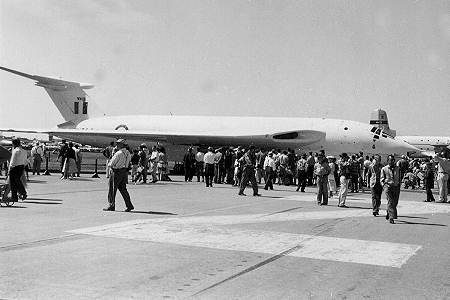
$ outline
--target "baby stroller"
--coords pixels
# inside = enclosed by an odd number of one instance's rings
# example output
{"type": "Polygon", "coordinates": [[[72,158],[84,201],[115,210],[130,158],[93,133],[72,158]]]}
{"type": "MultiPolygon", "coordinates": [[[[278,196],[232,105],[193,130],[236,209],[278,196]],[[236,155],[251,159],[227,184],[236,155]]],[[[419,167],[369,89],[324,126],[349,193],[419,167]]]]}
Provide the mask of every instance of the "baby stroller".
{"type": "Polygon", "coordinates": [[[141,182],[143,179],[143,168],[139,166],[138,168],[137,166],[136,172],[132,181],[135,185],[139,182],[141,182]]]}
{"type": "Polygon", "coordinates": [[[414,173],[410,172],[409,172],[405,174],[403,178],[404,188],[407,189],[410,187],[413,189],[415,189],[415,187],[417,184],[417,177],[414,173]]]}
{"type": "Polygon", "coordinates": [[[9,183],[0,183],[0,206],[12,206],[14,203],[9,195],[10,191],[9,183]]]}

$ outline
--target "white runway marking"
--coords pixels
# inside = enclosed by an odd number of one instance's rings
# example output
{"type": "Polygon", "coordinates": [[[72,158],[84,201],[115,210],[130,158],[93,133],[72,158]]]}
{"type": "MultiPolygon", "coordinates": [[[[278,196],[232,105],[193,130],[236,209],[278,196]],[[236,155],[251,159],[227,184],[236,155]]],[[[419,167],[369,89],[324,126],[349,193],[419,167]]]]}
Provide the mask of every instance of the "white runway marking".
{"type": "Polygon", "coordinates": [[[348,262],[399,268],[422,247],[421,246],[387,242],[371,241],[278,232],[251,230],[226,227],[226,225],[289,221],[367,216],[367,211],[347,209],[333,211],[316,211],[280,214],[274,215],[255,214],[243,215],[209,216],[136,220],[69,231],[72,233],[146,241],[225,250],[255,252],[275,255],[299,245],[300,249],[289,254],[290,256],[344,262],[348,262]]]}
{"type": "MultiPolygon", "coordinates": [[[[360,240],[289,233],[230,228],[230,225],[277,222],[364,217],[372,217],[369,210],[347,208],[347,209],[324,210],[320,209],[315,211],[295,212],[290,211],[283,213],[270,215],[266,214],[257,214],[210,216],[194,216],[136,220],[74,230],[71,233],[163,243],[236,251],[244,251],[271,254],[277,254],[300,245],[300,250],[289,253],[289,256],[383,266],[399,268],[422,247],[417,245],[360,240]]],[[[431,203],[404,201],[399,203],[399,215],[450,213],[450,206],[431,203]]],[[[313,197],[294,195],[281,200],[298,201],[316,201],[313,197]]],[[[349,204],[360,203],[370,204],[370,200],[353,199],[349,198],[349,204]]]]}
{"type": "Polygon", "coordinates": [[[143,222],[110,224],[112,225],[74,230],[70,233],[87,234],[97,236],[129,239],[143,241],[174,244],[215,249],[273,254],[278,254],[300,244],[300,249],[289,254],[289,256],[316,259],[374,265],[399,268],[422,247],[421,246],[386,242],[358,240],[278,232],[249,230],[219,226],[212,226],[205,224],[191,224],[172,222],[154,222],[150,220],[143,222]]]}

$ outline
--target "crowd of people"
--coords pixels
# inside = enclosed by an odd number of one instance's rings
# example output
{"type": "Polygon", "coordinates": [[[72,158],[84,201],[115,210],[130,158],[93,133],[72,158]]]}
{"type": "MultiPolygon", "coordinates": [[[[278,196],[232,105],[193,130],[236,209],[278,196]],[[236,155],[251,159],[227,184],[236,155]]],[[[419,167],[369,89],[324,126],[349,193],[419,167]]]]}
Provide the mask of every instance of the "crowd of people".
{"type": "Polygon", "coordinates": [[[297,191],[305,192],[305,186],[317,186],[317,204],[327,206],[329,197],[338,196],[338,207],[346,207],[346,197],[349,192],[353,193],[368,190],[372,193],[373,216],[378,216],[381,202],[381,195],[384,190],[388,202],[386,218],[392,224],[397,217],[397,208],[401,185],[406,189],[420,187],[426,190],[427,198],[423,201],[428,202],[435,201],[432,191],[436,180],[439,190],[439,203],[447,202],[447,198],[449,186],[450,160],[443,158],[443,154],[438,153],[434,159],[425,158],[420,160],[409,158],[404,155],[397,162],[393,155],[388,156],[386,165],[382,165],[380,155],[364,156],[362,152],[350,156],[346,153],[342,153],[338,159],[333,156],[326,156],[323,150],[318,153],[305,153],[298,155],[291,149],[283,150],[277,150],[273,149],[269,151],[251,146],[246,150],[241,147],[219,148],[215,150],[210,146],[205,154],[201,148],[197,148],[197,153],[193,154],[193,148],[189,148],[184,157],[185,181],[192,181],[193,177],[197,175],[197,181],[206,181],[206,187],[210,187],[214,184],[230,184],[239,187],[238,195],[245,196],[244,191],[250,182],[254,196],[259,196],[258,187],[263,178],[265,182],[264,190],[273,189],[273,184],[284,185],[295,185],[297,191]]]}
{"type": "MultiPolygon", "coordinates": [[[[381,195],[384,190],[388,203],[388,211],[386,217],[392,224],[397,216],[396,208],[402,183],[405,189],[422,188],[426,190],[426,202],[447,202],[449,185],[450,161],[439,152],[434,158],[414,159],[403,156],[397,162],[392,154],[388,157],[386,165],[382,165],[380,155],[364,156],[362,152],[351,155],[343,153],[337,158],[333,156],[326,156],[325,151],[296,154],[292,149],[273,149],[269,151],[251,146],[246,149],[240,147],[198,148],[196,153],[191,146],[184,155],[183,163],[186,182],[191,182],[196,176],[197,182],[205,182],[207,188],[217,184],[228,184],[238,187],[238,195],[245,196],[244,190],[250,183],[254,196],[261,196],[258,185],[264,180],[264,190],[273,190],[275,185],[295,186],[296,191],[305,192],[306,186],[317,186],[317,205],[327,205],[329,197],[338,196],[338,207],[346,207],[346,194],[369,190],[372,194],[373,215],[378,216],[381,202],[381,195]],[[435,200],[432,191],[436,181],[439,189],[439,199],[435,200]]],[[[122,138],[102,150],[106,160],[106,174],[109,179],[108,210],[115,210],[114,200],[117,190],[122,193],[129,211],[133,209],[126,187],[130,170],[132,183],[147,183],[149,175],[152,183],[159,181],[170,180],[166,152],[163,146],[153,146],[150,151],[144,142],[136,149],[131,150],[122,138]]],[[[30,152],[23,150],[18,139],[14,139],[12,156],[8,169],[13,201],[19,196],[26,198],[25,182],[21,177],[25,176],[27,167],[31,165],[34,174],[40,175],[40,165],[44,156],[44,149],[39,143],[35,144],[30,152]]],[[[80,175],[82,155],[78,145],[63,140],[59,152],[58,159],[60,163],[61,179],[70,179],[80,175]]]]}

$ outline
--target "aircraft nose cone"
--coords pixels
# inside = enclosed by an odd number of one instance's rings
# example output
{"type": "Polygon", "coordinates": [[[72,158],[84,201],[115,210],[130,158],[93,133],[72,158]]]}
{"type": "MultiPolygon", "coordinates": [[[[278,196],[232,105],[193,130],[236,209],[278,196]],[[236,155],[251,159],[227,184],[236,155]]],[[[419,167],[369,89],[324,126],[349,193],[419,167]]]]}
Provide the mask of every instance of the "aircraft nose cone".
{"type": "Polygon", "coordinates": [[[392,146],[391,147],[393,152],[397,154],[400,154],[408,152],[419,152],[421,151],[417,148],[408,143],[405,142],[405,141],[397,139],[392,139],[394,140],[390,140],[392,144],[392,146]]]}

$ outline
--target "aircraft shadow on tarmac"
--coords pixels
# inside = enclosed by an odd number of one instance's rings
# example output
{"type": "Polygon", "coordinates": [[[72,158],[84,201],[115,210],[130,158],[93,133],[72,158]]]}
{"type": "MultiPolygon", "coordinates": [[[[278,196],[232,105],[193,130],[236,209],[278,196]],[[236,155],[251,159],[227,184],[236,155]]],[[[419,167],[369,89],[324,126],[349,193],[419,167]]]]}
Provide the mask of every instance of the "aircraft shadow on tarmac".
{"type": "Polygon", "coordinates": [[[141,214],[146,214],[163,215],[176,215],[178,214],[167,212],[151,211],[131,211],[128,213],[141,214]]]}
{"type": "Polygon", "coordinates": [[[447,227],[447,225],[443,224],[431,223],[427,223],[413,222],[402,220],[398,220],[397,219],[396,224],[400,224],[415,225],[419,225],[436,226],[447,227]]]}

